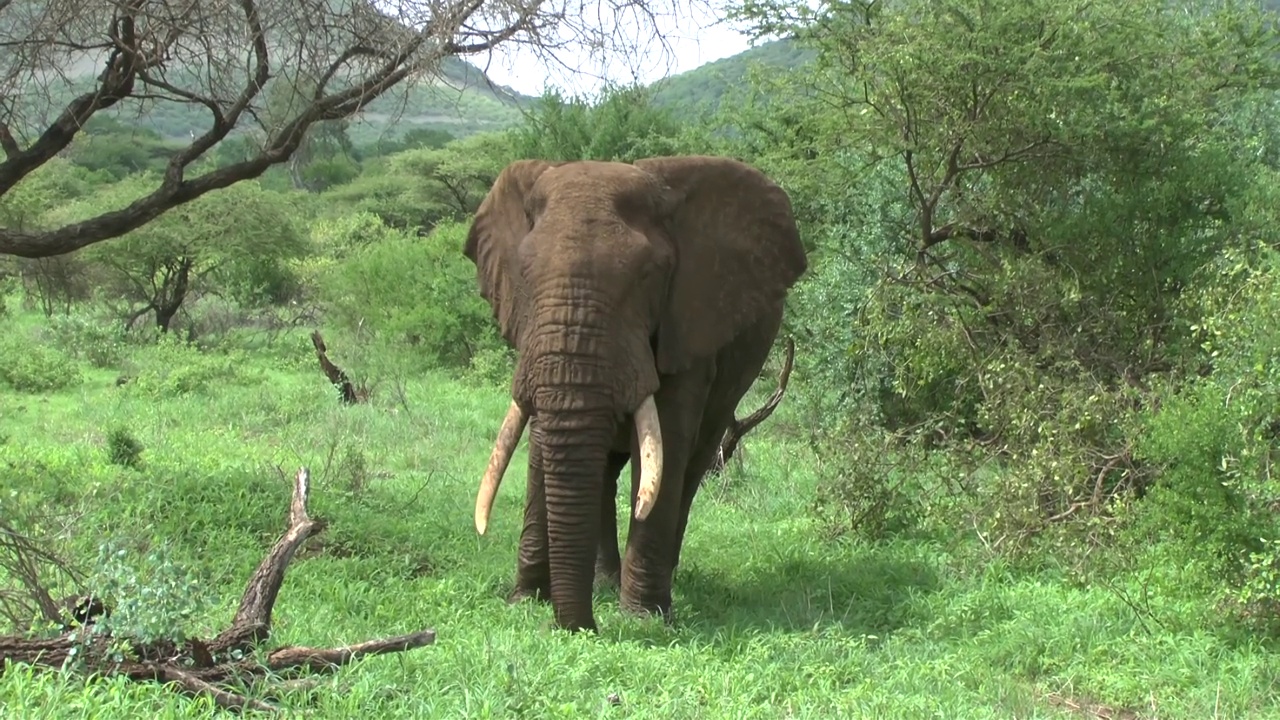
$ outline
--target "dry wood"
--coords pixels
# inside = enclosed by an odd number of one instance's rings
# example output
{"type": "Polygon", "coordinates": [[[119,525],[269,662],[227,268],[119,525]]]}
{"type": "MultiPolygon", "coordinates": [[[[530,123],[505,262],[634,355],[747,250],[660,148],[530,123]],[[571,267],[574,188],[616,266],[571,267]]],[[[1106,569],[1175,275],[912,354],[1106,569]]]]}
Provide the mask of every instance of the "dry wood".
{"type": "Polygon", "coordinates": [[[355,404],[366,400],[368,396],[367,387],[356,388],[343,370],[330,361],[327,355],[327,348],[319,331],[313,331],[311,338],[322,370],[329,380],[339,391],[343,404],[355,404]]]}
{"type": "MultiPolygon", "coordinates": [[[[310,472],[304,466],[295,476],[287,529],[253,573],[231,625],[211,641],[189,640],[180,646],[164,641],[150,644],[130,643],[132,651],[124,660],[114,659],[109,649],[113,639],[103,631],[93,632],[80,639],[68,629],[63,635],[47,638],[0,636],[0,673],[8,662],[59,668],[73,660],[87,671],[103,675],[122,675],[136,681],[160,682],[191,695],[207,695],[222,708],[276,711],[278,706],[240,694],[225,685],[253,678],[298,671],[329,672],[362,656],[401,652],[433,644],[436,631],[429,629],[409,634],[331,648],[288,646],[270,651],[261,659],[255,658],[254,645],[269,637],[273,609],[289,563],[306,540],[323,529],[323,521],[311,518],[307,512],[310,472]]],[[[88,628],[93,629],[92,618],[86,618],[88,628]]]]}
{"type": "Polygon", "coordinates": [[[710,470],[711,473],[718,473],[724,469],[725,465],[732,457],[743,438],[752,430],[768,418],[781,402],[785,394],[793,366],[794,356],[794,341],[789,337],[786,341],[786,356],[779,376],[777,388],[763,405],[744,419],[733,419],[722,438],[717,455],[710,470]]]}

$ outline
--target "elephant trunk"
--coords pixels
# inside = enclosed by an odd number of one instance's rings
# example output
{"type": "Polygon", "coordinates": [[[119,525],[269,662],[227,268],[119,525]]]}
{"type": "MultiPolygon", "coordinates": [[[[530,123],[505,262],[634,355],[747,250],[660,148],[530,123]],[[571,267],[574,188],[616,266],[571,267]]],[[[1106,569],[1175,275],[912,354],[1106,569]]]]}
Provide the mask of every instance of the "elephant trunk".
{"type": "Polygon", "coordinates": [[[614,428],[613,413],[566,412],[539,412],[532,423],[531,440],[539,446],[546,507],[547,531],[547,553],[550,577],[550,596],[557,626],[570,630],[596,630],[592,607],[592,594],[594,571],[600,529],[601,477],[614,428]]]}
{"type": "MultiPolygon", "coordinates": [[[[661,429],[655,402],[652,395],[646,397],[632,417],[640,450],[639,464],[641,477],[637,490],[634,517],[639,520],[645,520],[656,502],[660,489],[663,470],[663,451],[661,429]]],[[[528,418],[513,400],[502,423],[477,494],[474,516],[476,530],[481,536],[486,533],[494,500],[511,458],[526,427],[528,418]]]]}

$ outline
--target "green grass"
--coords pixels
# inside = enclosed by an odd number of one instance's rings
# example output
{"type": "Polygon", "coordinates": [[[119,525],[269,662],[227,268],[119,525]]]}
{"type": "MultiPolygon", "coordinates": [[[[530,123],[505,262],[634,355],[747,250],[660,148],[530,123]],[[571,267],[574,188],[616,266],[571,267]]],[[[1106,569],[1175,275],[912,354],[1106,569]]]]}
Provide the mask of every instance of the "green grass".
{"type": "MultiPolygon", "coordinates": [[[[175,559],[190,566],[213,604],[188,631],[204,635],[221,629],[234,612],[244,581],[283,527],[290,477],[300,464],[313,469],[313,513],[331,523],[294,561],[276,607],[273,644],[334,645],[435,627],[437,644],[408,653],[367,659],[344,669],[309,692],[283,695],[286,707],[318,717],[421,718],[1087,718],[1051,701],[1050,695],[1132,709],[1150,718],[1275,718],[1280,663],[1267,651],[1201,629],[1205,607],[1164,607],[1164,625],[1143,624],[1120,596],[1101,587],[1074,587],[1047,571],[1034,575],[968,560],[977,554],[938,541],[901,539],[877,544],[825,540],[808,508],[818,479],[804,447],[762,427],[742,448],[743,462],[699,495],[676,588],[677,626],[621,615],[610,592],[597,595],[598,637],[550,631],[550,606],[532,603],[509,607],[502,599],[512,579],[523,497],[523,445],[502,487],[489,535],[477,538],[470,521],[475,488],[507,401],[502,390],[472,387],[439,375],[420,375],[407,387],[407,408],[383,390],[370,405],[342,408],[314,366],[307,337],[299,333],[271,353],[258,352],[246,362],[258,371],[181,396],[157,398],[114,382],[118,372],[83,367],[83,382],[55,393],[35,395],[0,389],[0,513],[26,502],[82,512],[72,544],[92,566],[98,541],[108,536],[171,544],[175,559]],[[105,438],[122,427],[144,445],[139,470],[110,464],[105,438]]],[[[0,679],[0,715],[25,718],[189,718],[219,714],[207,701],[186,699],[159,687],[10,668],[0,679]]]]}

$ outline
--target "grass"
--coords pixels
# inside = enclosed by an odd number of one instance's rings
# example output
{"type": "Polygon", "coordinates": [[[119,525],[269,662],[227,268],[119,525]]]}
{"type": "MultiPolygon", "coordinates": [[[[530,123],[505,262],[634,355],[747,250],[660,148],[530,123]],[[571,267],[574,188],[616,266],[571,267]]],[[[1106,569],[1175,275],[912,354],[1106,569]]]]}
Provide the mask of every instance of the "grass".
{"type": "MultiPolygon", "coordinates": [[[[1049,570],[1034,573],[972,562],[974,554],[938,540],[904,538],[876,544],[824,539],[808,508],[817,479],[804,447],[764,428],[744,443],[741,462],[699,495],[676,588],[677,627],[621,615],[611,593],[597,595],[598,637],[551,631],[549,605],[503,603],[512,574],[523,499],[523,445],[502,488],[488,536],[477,538],[470,519],[475,488],[507,401],[501,388],[472,387],[439,374],[420,374],[407,386],[405,405],[380,392],[369,406],[341,407],[313,364],[305,334],[273,353],[255,353],[226,377],[184,394],[159,396],[116,384],[117,370],[84,367],[81,382],[54,393],[32,394],[0,389],[0,513],[24,503],[75,509],[82,514],[71,543],[87,568],[106,536],[152,546],[167,541],[173,560],[191,569],[211,604],[187,630],[214,633],[231,617],[245,579],[282,528],[291,472],[302,464],[313,469],[313,512],[331,523],[292,565],[276,609],[275,644],[333,645],[435,627],[438,643],[422,650],[360,661],[308,691],[282,697],[287,707],[319,717],[436,718],[1097,718],[1069,704],[1104,703],[1149,718],[1275,718],[1280,662],[1266,650],[1204,630],[1204,607],[1166,607],[1164,625],[1144,625],[1119,595],[1105,588],[1072,586],[1049,570]],[[137,469],[110,463],[107,437],[123,430],[144,446],[137,469]]],[[[25,718],[207,717],[219,711],[157,687],[10,668],[0,677],[0,715],[25,718]]]]}

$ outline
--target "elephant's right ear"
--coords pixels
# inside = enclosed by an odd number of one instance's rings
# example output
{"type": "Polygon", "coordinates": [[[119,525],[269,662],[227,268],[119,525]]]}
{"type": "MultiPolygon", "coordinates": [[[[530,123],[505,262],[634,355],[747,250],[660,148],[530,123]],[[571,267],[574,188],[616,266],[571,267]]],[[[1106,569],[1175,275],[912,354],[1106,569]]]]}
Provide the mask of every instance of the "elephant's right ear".
{"type": "Polygon", "coordinates": [[[520,335],[522,314],[526,311],[524,298],[526,291],[517,258],[517,249],[520,241],[533,228],[526,206],[526,199],[538,177],[556,164],[538,160],[517,160],[503,169],[479,207],[469,231],[463,252],[476,266],[480,294],[490,305],[504,337],[512,346],[516,346],[520,335]]]}

